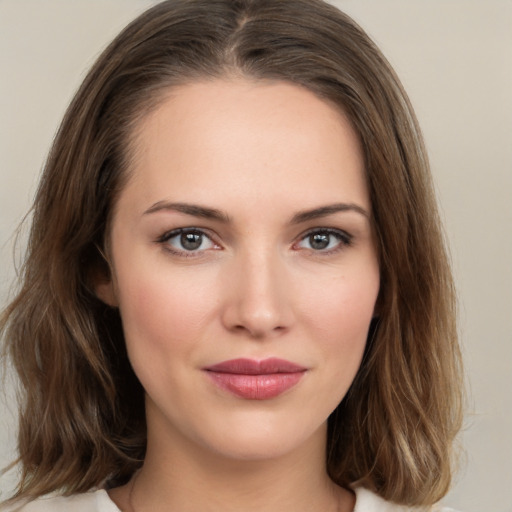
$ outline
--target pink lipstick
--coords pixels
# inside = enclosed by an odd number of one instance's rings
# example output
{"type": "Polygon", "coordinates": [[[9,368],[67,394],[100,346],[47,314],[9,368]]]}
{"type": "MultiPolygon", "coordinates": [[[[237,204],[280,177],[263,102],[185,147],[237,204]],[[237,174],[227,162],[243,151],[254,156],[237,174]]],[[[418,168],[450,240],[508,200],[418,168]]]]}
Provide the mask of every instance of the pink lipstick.
{"type": "Polygon", "coordinates": [[[235,359],[226,361],[204,368],[208,375],[217,386],[241,398],[253,400],[264,400],[276,397],[296,385],[304,375],[307,369],[292,362],[276,358],[270,358],[260,361],[248,359],[235,359]]]}

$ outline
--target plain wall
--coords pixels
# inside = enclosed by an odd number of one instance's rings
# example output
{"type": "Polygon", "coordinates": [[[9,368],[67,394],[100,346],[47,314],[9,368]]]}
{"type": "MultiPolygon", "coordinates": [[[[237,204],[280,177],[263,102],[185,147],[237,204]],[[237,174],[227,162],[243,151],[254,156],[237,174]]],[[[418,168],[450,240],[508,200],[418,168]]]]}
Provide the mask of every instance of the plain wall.
{"type": "MultiPolygon", "coordinates": [[[[447,504],[466,512],[512,512],[512,92],[512,0],[339,0],[334,3],[354,17],[376,41],[395,68],[408,91],[423,129],[450,244],[460,301],[460,331],[471,390],[465,429],[461,437],[467,454],[447,504]]],[[[14,229],[29,207],[47,150],[70,98],[101,49],[127,22],[153,2],[146,0],[0,0],[0,301],[4,305],[14,273],[12,246],[14,229]]],[[[7,398],[0,402],[0,466],[13,457],[14,431],[12,388],[8,385],[7,398]]],[[[14,480],[12,472],[0,480],[0,491],[9,492],[14,480]]]]}

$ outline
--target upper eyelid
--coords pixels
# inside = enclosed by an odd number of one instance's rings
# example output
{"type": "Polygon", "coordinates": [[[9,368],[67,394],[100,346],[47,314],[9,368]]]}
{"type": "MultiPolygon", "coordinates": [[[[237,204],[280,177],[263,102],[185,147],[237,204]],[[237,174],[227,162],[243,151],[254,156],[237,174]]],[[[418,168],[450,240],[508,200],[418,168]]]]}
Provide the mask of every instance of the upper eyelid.
{"type": "Polygon", "coordinates": [[[165,241],[176,236],[185,232],[198,232],[202,234],[217,244],[216,237],[210,230],[193,226],[189,227],[182,227],[169,230],[165,232],[157,238],[157,241],[165,241]]]}
{"type": "Polygon", "coordinates": [[[315,227],[309,229],[305,231],[296,238],[300,240],[316,232],[325,232],[334,234],[338,234],[347,238],[350,240],[354,238],[352,234],[347,231],[343,229],[330,227],[315,227]]]}

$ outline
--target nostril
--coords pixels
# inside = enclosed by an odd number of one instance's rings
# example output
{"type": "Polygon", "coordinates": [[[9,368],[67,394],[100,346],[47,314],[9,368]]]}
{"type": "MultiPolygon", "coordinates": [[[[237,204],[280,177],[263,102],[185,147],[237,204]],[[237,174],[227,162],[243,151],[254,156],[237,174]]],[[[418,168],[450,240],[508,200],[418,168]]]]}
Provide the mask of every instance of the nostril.
{"type": "Polygon", "coordinates": [[[258,339],[264,338],[272,335],[272,333],[280,333],[286,330],[286,327],[279,325],[269,329],[262,327],[252,327],[248,325],[238,324],[232,326],[232,332],[244,333],[249,336],[253,338],[258,339]]]}

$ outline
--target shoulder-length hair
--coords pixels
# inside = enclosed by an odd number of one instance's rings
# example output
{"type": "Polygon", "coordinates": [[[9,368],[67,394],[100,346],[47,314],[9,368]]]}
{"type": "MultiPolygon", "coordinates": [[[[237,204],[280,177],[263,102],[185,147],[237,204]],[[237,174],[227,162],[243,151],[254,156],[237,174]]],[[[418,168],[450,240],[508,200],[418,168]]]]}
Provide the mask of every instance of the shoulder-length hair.
{"type": "Polygon", "coordinates": [[[18,295],[3,313],[1,324],[6,350],[20,377],[22,396],[19,429],[19,461],[22,472],[16,497],[32,497],[56,490],[69,494],[100,485],[116,485],[128,480],[144,459],[146,441],[143,392],[127,360],[118,312],[100,302],[94,294],[93,279],[109,269],[104,257],[110,215],[134,158],[132,142],[138,121],[159,104],[169,87],[197,81],[231,77],[292,82],[309,90],[342,109],[359,135],[364,155],[381,276],[378,316],[371,329],[364,360],[350,391],[328,420],[327,470],[333,480],[343,486],[358,483],[395,502],[413,505],[433,503],[445,494],[450,483],[452,444],[461,422],[461,369],[456,329],[454,290],[423,143],[413,110],[396,75],[369,37],[348,16],[320,0],[172,0],[159,3],[131,23],[102,53],[74,97],[54,141],[34,203],[32,227],[18,295]]]}

